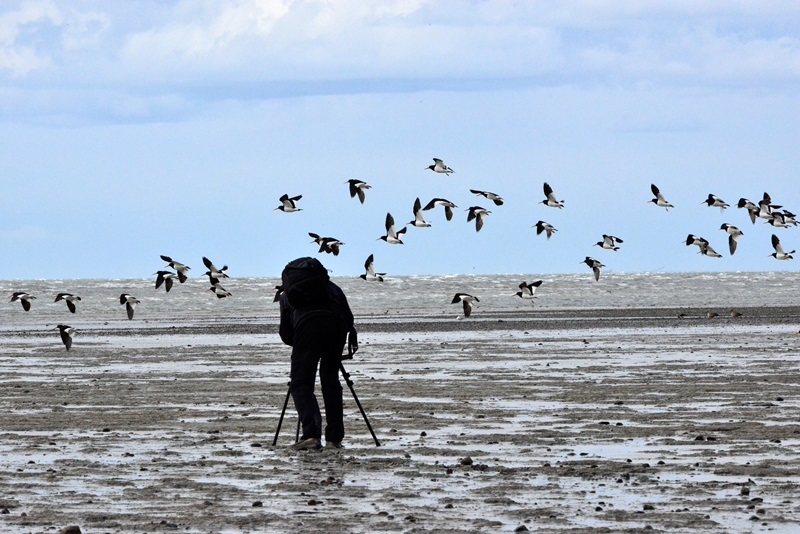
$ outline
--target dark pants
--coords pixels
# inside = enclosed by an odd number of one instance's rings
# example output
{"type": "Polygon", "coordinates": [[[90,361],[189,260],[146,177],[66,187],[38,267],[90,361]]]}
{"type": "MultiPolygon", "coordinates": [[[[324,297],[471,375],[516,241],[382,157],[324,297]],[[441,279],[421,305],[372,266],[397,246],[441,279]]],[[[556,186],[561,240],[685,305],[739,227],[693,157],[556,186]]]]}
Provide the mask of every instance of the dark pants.
{"type": "Polygon", "coordinates": [[[339,378],[339,368],[346,335],[342,330],[337,318],[324,315],[304,319],[295,332],[291,361],[291,391],[302,429],[301,439],[322,438],[322,425],[320,409],[314,390],[318,365],[326,418],[325,439],[329,442],[341,442],[344,436],[343,415],[342,388],[339,378]]]}

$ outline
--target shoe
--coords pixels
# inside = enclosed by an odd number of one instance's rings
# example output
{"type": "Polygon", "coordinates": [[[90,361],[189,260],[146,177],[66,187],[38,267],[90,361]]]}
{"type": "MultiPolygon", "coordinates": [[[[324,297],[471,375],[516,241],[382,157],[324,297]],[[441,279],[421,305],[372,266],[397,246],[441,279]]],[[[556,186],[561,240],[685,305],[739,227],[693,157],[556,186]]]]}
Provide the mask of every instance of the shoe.
{"type": "Polygon", "coordinates": [[[326,441],[325,446],[326,449],[342,449],[343,447],[342,443],[340,442],[326,441]]]}
{"type": "Polygon", "coordinates": [[[319,438],[305,438],[307,439],[302,439],[288,448],[291,450],[299,451],[312,450],[318,450],[322,448],[321,441],[319,438]]]}

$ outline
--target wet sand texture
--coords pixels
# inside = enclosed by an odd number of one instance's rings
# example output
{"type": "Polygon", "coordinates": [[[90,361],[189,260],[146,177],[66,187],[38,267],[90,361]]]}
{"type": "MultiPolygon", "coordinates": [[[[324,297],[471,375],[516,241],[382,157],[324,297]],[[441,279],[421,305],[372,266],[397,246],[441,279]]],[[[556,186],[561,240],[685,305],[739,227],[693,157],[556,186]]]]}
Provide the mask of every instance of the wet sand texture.
{"type": "Polygon", "coordinates": [[[81,332],[67,353],[54,331],[17,329],[0,332],[3,378],[0,382],[0,529],[4,532],[54,532],[73,524],[88,532],[499,532],[503,531],[632,532],[648,528],[663,532],[791,532],[800,522],[800,384],[797,309],[744,309],[744,316],[707,318],[705,309],[599,310],[516,314],[514,318],[486,313],[466,321],[360,317],[362,349],[346,367],[382,445],[376,448],[346,388],[346,450],[290,453],[296,419],[290,409],[277,447],[270,446],[287,388],[288,349],[280,344],[273,324],[214,323],[200,327],[129,322],[81,332]]]}

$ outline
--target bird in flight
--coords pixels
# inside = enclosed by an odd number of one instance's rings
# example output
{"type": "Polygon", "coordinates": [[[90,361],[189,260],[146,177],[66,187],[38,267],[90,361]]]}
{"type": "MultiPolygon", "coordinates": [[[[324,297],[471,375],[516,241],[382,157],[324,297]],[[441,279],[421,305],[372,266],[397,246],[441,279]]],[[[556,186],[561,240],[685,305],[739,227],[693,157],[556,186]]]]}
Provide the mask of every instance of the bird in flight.
{"type": "Polygon", "coordinates": [[[129,320],[132,320],[134,315],[134,308],[136,304],[140,303],[140,301],[134,297],[128,294],[122,293],[119,298],[120,305],[125,305],[127,314],[129,320]]]}
{"type": "Polygon", "coordinates": [[[55,295],[54,303],[62,300],[66,302],[68,308],[71,313],[76,313],[76,306],[75,302],[81,301],[81,297],[68,293],[63,292],[55,295]]]}
{"type": "Polygon", "coordinates": [[[25,292],[15,292],[11,295],[10,302],[19,301],[22,306],[24,311],[28,312],[31,308],[31,300],[35,299],[36,297],[25,292]]]}
{"type": "Polygon", "coordinates": [[[365,200],[365,190],[371,188],[371,186],[365,182],[357,179],[348,179],[345,183],[349,184],[349,191],[351,198],[358,196],[360,203],[363,204],[365,200]]]}
{"type": "Polygon", "coordinates": [[[473,306],[473,302],[479,302],[479,298],[465,293],[456,293],[451,302],[453,304],[461,302],[463,306],[464,316],[466,318],[470,317],[472,310],[473,306]]]}
{"type": "Polygon", "coordinates": [[[492,212],[479,206],[473,206],[468,209],[467,222],[471,222],[474,218],[476,227],[476,232],[479,232],[482,228],[484,219],[492,212]]]}
{"type": "Polygon", "coordinates": [[[549,240],[553,233],[558,230],[550,224],[541,220],[532,226],[536,228],[537,235],[544,233],[546,234],[546,238],[549,240]]]}
{"type": "Polygon", "coordinates": [[[664,207],[668,211],[669,208],[674,208],[674,206],[667,201],[660,192],[659,188],[655,184],[651,184],[651,191],[655,197],[649,201],[660,207],[664,207]]]}
{"type": "Polygon", "coordinates": [[[407,228],[403,227],[400,231],[395,229],[395,223],[391,213],[387,213],[385,223],[386,234],[377,238],[391,244],[404,244],[400,237],[406,232],[407,228]]]}
{"type": "Polygon", "coordinates": [[[299,211],[302,209],[297,207],[297,201],[301,199],[303,195],[298,195],[293,197],[289,197],[288,194],[283,194],[278,200],[283,204],[273,209],[282,211],[286,213],[290,213],[299,211]]]}
{"type": "Polygon", "coordinates": [[[360,279],[361,278],[366,281],[374,281],[383,282],[386,273],[376,273],[374,269],[374,255],[370,254],[365,262],[364,266],[365,270],[365,274],[360,275],[360,279]]]}
{"type": "Polygon", "coordinates": [[[433,158],[434,164],[427,167],[426,168],[438,173],[443,173],[449,176],[449,174],[454,173],[452,169],[446,165],[444,163],[441,159],[437,158],[433,158]]]}
{"type": "Polygon", "coordinates": [[[65,346],[67,351],[69,351],[72,345],[73,341],[73,337],[76,332],[75,328],[68,325],[60,324],[55,328],[59,330],[60,336],[62,341],[65,346]]]}
{"type": "Polygon", "coordinates": [[[546,182],[545,182],[543,186],[544,193],[546,198],[539,203],[545,204],[546,206],[558,208],[563,208],[563,202],[556,199],[551,186],[546,182]]]}
{"type": "Polygon", "coordinates": [[[443,198],[434,198],[422,209],[425,211],[432,209],[439,205],[443,206],[445,213],[446,218],[449,222],[452,219],[453,215],[452,209],[457,207],[455,204],[448,200],[443,198]]]}

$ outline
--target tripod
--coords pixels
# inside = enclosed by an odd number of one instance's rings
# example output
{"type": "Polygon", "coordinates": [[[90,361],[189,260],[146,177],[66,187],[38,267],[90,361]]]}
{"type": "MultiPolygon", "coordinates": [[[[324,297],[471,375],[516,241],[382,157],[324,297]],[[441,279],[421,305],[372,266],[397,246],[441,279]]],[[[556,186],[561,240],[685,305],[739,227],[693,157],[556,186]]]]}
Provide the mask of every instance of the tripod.
{"type": "MultiPolygon", "coordinates": [[[[380,446],[380,443],[357,396],[353,386],[353,382],[350,378],[350,374],[346,371],[342,363],[340,362],[339,367],[342,375],[347,385],[350,390],[362,416],[371,434],[376,446],[380,446]]],[[[287,392],[272,445],[276,446],[281,427],[291,394],[291,382],[288,383],[289,388],[287,392]]],[[[299,440],[300,422],[298,419],[295,441],[299,440]]]]}

